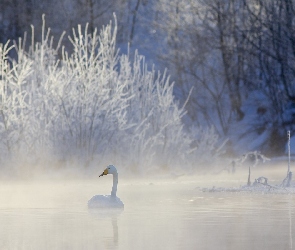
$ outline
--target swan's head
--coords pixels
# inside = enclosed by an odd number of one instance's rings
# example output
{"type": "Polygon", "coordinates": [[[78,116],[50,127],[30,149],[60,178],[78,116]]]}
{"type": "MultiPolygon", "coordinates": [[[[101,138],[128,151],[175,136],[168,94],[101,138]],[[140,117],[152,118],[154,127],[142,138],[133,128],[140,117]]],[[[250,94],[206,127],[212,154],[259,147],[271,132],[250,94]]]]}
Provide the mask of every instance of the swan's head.
{"type": "Polygon", "coordinates": [[[103,172],[99,177],[100,177],[104,175],[111,174],[117,174],[117,170],[115,166],[111,165],[109,165],[103,172]]]}

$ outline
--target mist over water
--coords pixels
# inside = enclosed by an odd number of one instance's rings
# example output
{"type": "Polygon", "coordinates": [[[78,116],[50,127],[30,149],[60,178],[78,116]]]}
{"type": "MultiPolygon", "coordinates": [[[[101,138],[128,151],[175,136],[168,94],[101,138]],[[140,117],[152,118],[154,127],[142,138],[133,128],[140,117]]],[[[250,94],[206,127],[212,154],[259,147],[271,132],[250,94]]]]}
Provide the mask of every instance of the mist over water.
{"type": "MultiPolygon", "coordinates": [[[[294,237],[294,213],[295,203],[293,194],[232,193],[228,192],[201,192],[200,187],[237,187],[245,184],[247,171],[241,170],[235,175],[227,174],[187,175],[176,177],[149,175],[137,177],[124,174],[119,175],[118,195],[125,205],[124,211],[112,210],[88,210],[87,205],[88,200],[94,195],[101,194],[110,194],[112,183],[112,177],[108,175],[101,178],[97,178],[101,170],[97,170],[97,176],[78,178],[70,178],[64,175],[41,176],[29,179],[17,180],[3,179],[0,184],[0,249],[7,249],[272,249],[292,249],[294,237]]],[[[272,183],[279,183],[285,173],[285,166],[280,166],[271,171],[267,168],[256,168],[253,172],[258,175],[267,173],[272,183]]]]}

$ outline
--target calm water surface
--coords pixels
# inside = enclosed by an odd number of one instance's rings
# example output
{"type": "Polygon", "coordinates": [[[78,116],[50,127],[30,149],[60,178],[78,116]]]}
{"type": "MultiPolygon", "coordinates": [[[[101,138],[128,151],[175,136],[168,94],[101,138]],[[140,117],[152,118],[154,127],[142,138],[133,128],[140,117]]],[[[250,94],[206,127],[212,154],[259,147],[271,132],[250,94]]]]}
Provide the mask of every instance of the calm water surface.
{"type": "Polygon", "coordinates": [[[120,180],[118,191],[118,195],[125,204],[125,209],[121,212],[108,211],[92,212],[87,209],[87,202],[94,194],[109,194],[111,187],[111,177],[97,180],[35,181],[3,181],[0,185],[0,249],[170,249],[266,249],[270,250],[287,249],[295,249],[295,216],[294,212],[295,200],[295,195],[224,193],[203,193],[196,187],[201,185],[193,181],[179,180],[156,180],[152,181],[128,180],[120,180]]]}

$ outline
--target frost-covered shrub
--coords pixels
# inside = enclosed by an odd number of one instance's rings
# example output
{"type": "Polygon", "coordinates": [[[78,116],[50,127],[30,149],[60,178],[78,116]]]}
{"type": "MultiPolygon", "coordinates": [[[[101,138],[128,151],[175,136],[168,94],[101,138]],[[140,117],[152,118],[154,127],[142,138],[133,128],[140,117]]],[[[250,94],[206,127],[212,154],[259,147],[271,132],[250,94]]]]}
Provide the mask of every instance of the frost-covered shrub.
{"type": "Polygon", "coordinates": [[[180,108],[174,99],[173,92],[173,84],[171,84],[165,72],[162,74],[153,69],[149,71],[144,61],[144,58],[136,53],[132,65],[128,56],[122,56],[120,62],[120,81],[128,82],[128,90],[130,98],[126,109],[129,122],[134,125],[126,131],[129,135],[126,142],[125,147],[131,161],[131,165],[140,166],[150,166],[156,163],[164,167],[170,166],[172,164],[179,164],[183,161],[184,155],[189,149],[190,140],[184,131],[181,119],[185,113],[183,108],[180,108]]]}
{"type": "Polygon", "coordinates": [[[29,49],[25,51],[25,43],[21,40],[13,48],[7,45],[0,45],[0,71],[1,75],[0,102],[0,127],[2,160],[18,159],[30,163],[38,161],[43,162],[47,155],[51,161],[60,161],[64,164],[78,160],[81,165],[114,163],[138,171],[147,170],[152,166],[167,168],[174,166],[188,167],[211,160],[213,155],[218,155],[216,148],[218,139],[212,129],[186,131],[183,126],[182,118],[185,113],[184,108],[180,108],[173,95],[173,85],[166,73],[157,72],[154,68],[148,71],[144,58],[136,53],[132,59],[129,55],[120,55],[116,47],[116,24],[111,23],[101,29],[100,34],[96,30],[91,34],[80,26],[68,37],[73,47],[70,53],[61,47],[61,38],[56,49],[53,46],[53,39],[50,35],[50,29],[45,33],[45,23],[43,27],[42,39],[39,43],[33,40],[29,49]],[[17,54],[17,61],[10,59],[7,54],[14,49],[17,54]]]}

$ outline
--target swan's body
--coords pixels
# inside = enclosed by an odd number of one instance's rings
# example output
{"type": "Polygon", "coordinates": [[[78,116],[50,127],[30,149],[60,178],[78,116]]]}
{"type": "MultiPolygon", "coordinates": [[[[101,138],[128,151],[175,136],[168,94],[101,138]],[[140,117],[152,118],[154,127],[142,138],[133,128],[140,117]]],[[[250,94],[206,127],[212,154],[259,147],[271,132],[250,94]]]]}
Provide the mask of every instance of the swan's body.
{"type": "Polygon", "coordinates": [[[104,175],[111,174],[113,175],[113,185],[111,193],[111,195],[96,195],[91,198],[88,202],[88,208],[124,208],[124,205],[122,201],[116,196],[118,181],[118,174],[117,170],[113,165],[109,165],[103,172],[99,177],[104,175]]]}
{"type": "Polygon", "coordinates": [[[110,195],[94,195],[88,202],[88,208],[124,208],[124,205],[122,201],[117,197],[113,197],[110,195]]]}

